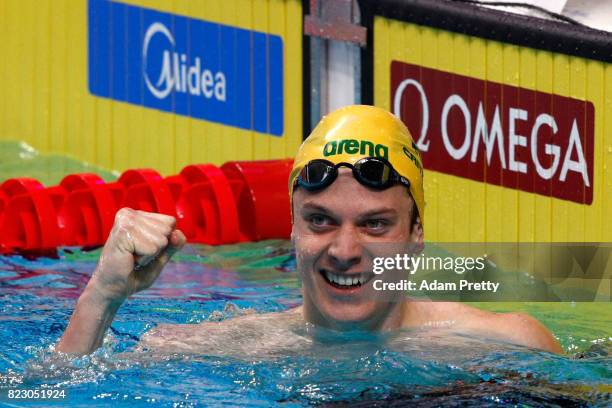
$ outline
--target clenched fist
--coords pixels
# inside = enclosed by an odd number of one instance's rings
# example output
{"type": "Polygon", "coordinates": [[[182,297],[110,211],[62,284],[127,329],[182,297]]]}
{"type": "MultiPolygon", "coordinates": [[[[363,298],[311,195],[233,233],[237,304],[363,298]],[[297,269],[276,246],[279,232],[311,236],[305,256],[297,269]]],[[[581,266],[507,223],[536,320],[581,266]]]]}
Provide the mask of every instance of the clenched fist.
{"type": "Polygon", "coordinates": [[[90,353],[101,345],[106,331],[112,322],[117,311],[125,299],[132,294],[150,287],[157,278],[174,253],[184,245],[186,241],[184,234],[175,228],[176,220],[170,216],[123,208],[117,213],[114,225],[101,254],[98,264],[86,288],[80,296],[67,328],[56,347],[57,351],[66,353],[83,354],[90,353]]]}
{"type": "Polygon", "coordinates": [[[123,208],[117,212],[114,225],[104,246],[97,266],[88,285],[92,289],[96,291],[104,300],[112,302],[123,302],[127,297],[152,285],[175,252],[183,247],[186,241],[184,234],[176,228],[176,220],[171,216],[123,208]]]}

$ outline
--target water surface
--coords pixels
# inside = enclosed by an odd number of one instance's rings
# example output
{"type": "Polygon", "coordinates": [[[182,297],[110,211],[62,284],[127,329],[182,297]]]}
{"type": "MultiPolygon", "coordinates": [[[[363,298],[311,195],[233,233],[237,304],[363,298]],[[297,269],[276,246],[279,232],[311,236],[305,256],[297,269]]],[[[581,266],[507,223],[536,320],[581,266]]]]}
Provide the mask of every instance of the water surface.
{"type": "MultiPolygon", "coordinates": [[[[123,403],[127,405],[202,406],[221,404],[244,406],[343,404],[359,405],[419,403],[424,406],[454,405],[495,406],[508,404],[545,405],[584,405],[607,406],[611,403],[612,360],[608,356],[612,310],[609,303],[484,303],[477,306],[499,311],[520,310],[531,314],[551,329],[569,355],[561,356],[460,336],[437,336],[408,330],[380,335],[364,333],[338,333],[309,326],[296,319],[285,320],[272,318],[259,325],[242,325],[240,331],[229,331],[196,353],[154,353],[136,350],[142,334],[163,324],[194,324],[248,318],[252,314],[284,311],[301,305],[299,282],[291,249],[288,241],[270,241],[218,247],[191,245],[170,264],[152,288],[129,299],[119,311],[103,347],[92,355],[70,360],[54,358],[51,351],[66,326],[76,300],[94,268],[100,250],[86,252],[74,249],[62,249],[57,259],[41,258],[29,260],[19,256],[0,257],[0,379],[0,402],[15,404],[5,396],[10,388],[32,389],[55,388],[65,390],[68,402],[75,406],[123,403]],[[272,342],[279,346],[271,352],[258,350],[258,345],[272,342]]],[[[48,406],[55,401],[28,401],[31,405],[48,406]]]]}

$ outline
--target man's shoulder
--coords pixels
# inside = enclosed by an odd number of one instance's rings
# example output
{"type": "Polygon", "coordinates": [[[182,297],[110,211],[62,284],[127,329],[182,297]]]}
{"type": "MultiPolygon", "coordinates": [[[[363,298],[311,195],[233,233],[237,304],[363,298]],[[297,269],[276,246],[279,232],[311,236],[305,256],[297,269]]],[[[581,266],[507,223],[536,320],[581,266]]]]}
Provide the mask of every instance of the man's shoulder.
{"type": "Polygon", "coordinates": [[[479,332],[487,335],[491,337],[517,344],[553,352],[561,352],[560,347],[548,329],[537,320],[531,316],[523,312],[516,312],[500,313],[481,310],[465,305],[461,305],[473,309],[472,315],[480,318],[462,322],[465,327],[475,332],[479,332]]]}
{"type": "Polygon", "coordinates": [[[419,302],[418,309],[427,310],[424,314],[428,320],[420,323],[424,326],[444,326],[461,332],[473,334],[529,347],[557,353],[563,352],[558,343],[549,331],[538,321],[526,313],[520,312],[499,313],[482,310],[466,304],[453,302],[419,302]]]}
{"type": "MultiPolygon", "coordinates": [[[[160,324],[150,330],[141,337],[138,350],[154,350],[160,352],[189,352],[208,351],[222,344],[240,343],[240,336],[257,336],[261,343],[271,342],[264,338],[280,331],[290,335],[289,329],[283,331],[290,323],[295,322],[300,314],[301,308],[294,308],[281,312],[259,313],[253,312],[219,321],[205,321],[195,324],[160,324]]],[[[216,354],[225,354],[221,348],[216,354]]]]}

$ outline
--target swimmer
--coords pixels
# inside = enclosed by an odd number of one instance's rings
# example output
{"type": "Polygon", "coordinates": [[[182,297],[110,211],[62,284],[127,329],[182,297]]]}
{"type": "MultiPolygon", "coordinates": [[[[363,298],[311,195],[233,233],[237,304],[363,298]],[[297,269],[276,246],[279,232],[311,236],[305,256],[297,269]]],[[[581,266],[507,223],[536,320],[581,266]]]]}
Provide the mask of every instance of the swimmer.
{"type": "MultiPolygon", "coordinates": [[[[219,323],[206,322],[195,325],[160,325],[146,333],[141,340],[140,349],[173,351],[200,350],[205,351],[216,335],[226,339],[233,330],[238,334],[242,327],[254,330],[273,327],[274,338],[260,338],[255,346],[251,337],[244,348],[273,347],[278,344],[280,327],[301,322],[340,331],[347,330],[389,331],[401,329],[414,329],[425,336],[428,330],[441,330],[558,353],[562,350],[549,331],[535,319],[523,313],[494,313],[480,310],[461,303],[414,301],[400,294],[395,298],[378,299],[372,289],[372,259],[378,255],[374,246],[424,245],[425,209],[421,159],[409,131],[399,119],[383,109],[363,105],[340,108],[326,116],[299,148],[289,180],[293,224],[291,237],[296,253],[297,266],[302,282],[303,306],[281,313],[242,316],[219,323]]],[[[174,253],[180,250],[186,242],[185,236],[176,227],[175,218],[122,208],[117,214],[114,226],[102,251],[97,267],[78,301],[68,326],[55,349],[62,353],[88,354],[98,348],[119,307],[129,296],[152,285],[174,253]]],[[[305,338],[283,338],[284,345],[304,347],[305,338]]]]}

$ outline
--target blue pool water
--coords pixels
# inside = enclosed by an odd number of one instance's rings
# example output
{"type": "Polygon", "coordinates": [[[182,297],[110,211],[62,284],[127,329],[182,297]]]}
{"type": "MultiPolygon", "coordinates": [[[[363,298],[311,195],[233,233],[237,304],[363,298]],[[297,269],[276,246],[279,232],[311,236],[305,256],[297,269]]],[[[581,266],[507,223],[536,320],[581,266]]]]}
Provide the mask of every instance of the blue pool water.
{"type": "Polygon", "coordinates": [[[135,350],[142,334],[163,323],[195,323],[224,320],[253,313],[280,312],[301,304],[299,281],[290,245],[288,241],[270,241],[221,247],[190,246],[170,264],[152,288],[128,300],[120,310],[103,347],[90,356],[73,359],[57,359],[51,351],[66,326],[76,300],[86,284],[100,251],[61,250],[58,259],[40,258],[28,260],[18,256],[0,258],[0,405],[48,406],[54,404],[88,405],[171,406],[269,406],[340,405],[349,403],[353,406],[396,405],[419,402],[422,406],[584,405],[605,406],[612,404],[612,360],[609,354],[611,304],[607,303],[479,304],[491,310],[521,310],[536,316],[553,331],[569,355],[557,356],[507,345],[493,344],[467,337],[423,338],[415,330],[376,335],[364,333],[336,333],[293,321],[287,328],[273,321],[260,327],[247,327],[202,347],[206,350],[190,354],[154,354],[135,350]],[[65,391],[64,400],[17,400],[7,398],[10,389],[53,389],[65,391]],[[277,344],[271,350],[257,350],[260,343],[277,344]]]}

